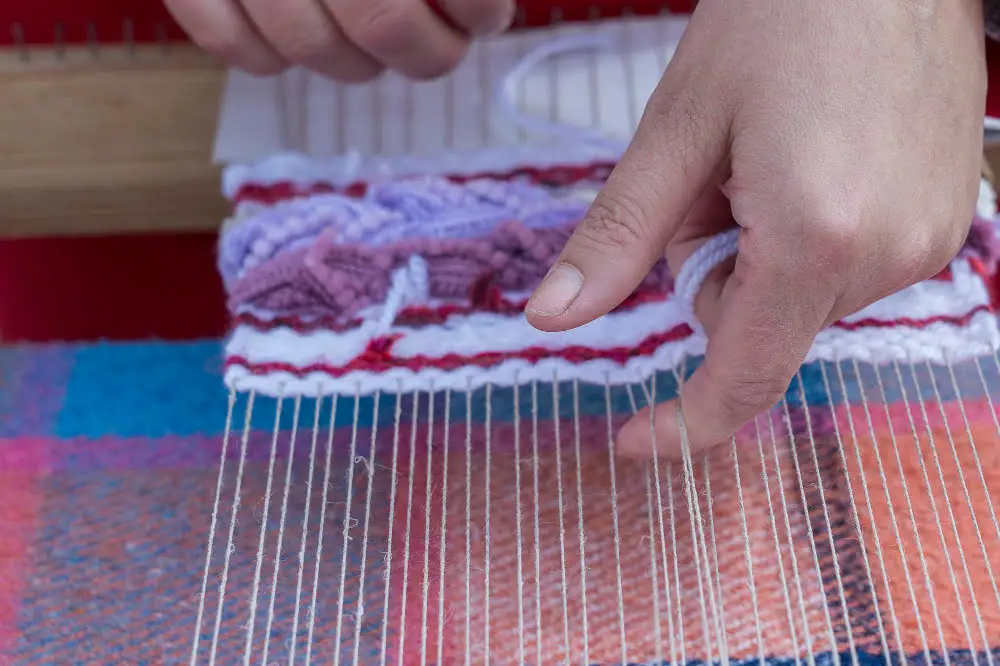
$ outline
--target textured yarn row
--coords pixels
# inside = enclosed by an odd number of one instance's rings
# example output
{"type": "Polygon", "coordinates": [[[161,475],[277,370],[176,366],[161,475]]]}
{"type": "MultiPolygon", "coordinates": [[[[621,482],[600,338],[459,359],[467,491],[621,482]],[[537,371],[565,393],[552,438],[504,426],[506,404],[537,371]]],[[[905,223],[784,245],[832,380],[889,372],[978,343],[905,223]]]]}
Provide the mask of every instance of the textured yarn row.
{"type": "MultiPolygon", "coordinates": [[[[507,172],[433,172],[391,181],[346,184],[326,177],[329,165],[284,155],[257,164],[229,167],[225,188],[237,211],[220,237],[219,266],[228,290],[234,330],[226,348],[226,382],[234,388],[274,395],[368,394],[372,392],[475,388],[482,385],[577,379],[595,384],[638,382],[705,352],[706,340],[684,301],[674,293],[674,279],[662,260],[629,299],[604,318],[570,331],[546,334],[529,326],[522,313],[526,298],[544,276],[587,207],[587,197],[610,167],[593,161],[508,165],[507,172]],[[544,173],[558,173],[558,182],[545,182],[544,173]]],[[[992,288],[996,263],[995,196],[984,180],[977,215],[962,253],[940,274],[880,301],[821,332],[806,360],[888,362],[894,360],[944,362],[995,351],[1000,345],[992,288]]],[[[700,276],[729,254],[723,250],[695,256],[681,274],[700,276]]],[[[698,289],[696,283],[677,286],[686,293],[698,289]]]]}

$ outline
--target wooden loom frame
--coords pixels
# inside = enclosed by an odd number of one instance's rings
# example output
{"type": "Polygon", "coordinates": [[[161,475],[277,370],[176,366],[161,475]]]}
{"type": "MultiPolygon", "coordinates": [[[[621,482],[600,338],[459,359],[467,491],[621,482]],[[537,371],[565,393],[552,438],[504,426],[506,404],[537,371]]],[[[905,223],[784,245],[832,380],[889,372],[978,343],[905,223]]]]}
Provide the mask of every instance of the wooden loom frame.
{"type": "MultiPolygon", "coordinates": [[[[181,44],[54,48],[0,49],[0,237],[75,235],[161,231],[205,231],[217,228],[228,212],[219,190],[219,169],[211,163],[211,149],[226,67],[192,46],[181,44]]],[[[1000,143],[987,147],[984,170],[1000,168],[1000,143]]]]}
{"type": "Polygon", "coordinates": [[[172,45],[54,48],[8,49],[0,51],[0,236],[72,235],[121,232],[207,230],[217,228],[227,211],[219,190],[219,170],[211,164],[211,149],[225,68],[192,46],[172,45]]]}

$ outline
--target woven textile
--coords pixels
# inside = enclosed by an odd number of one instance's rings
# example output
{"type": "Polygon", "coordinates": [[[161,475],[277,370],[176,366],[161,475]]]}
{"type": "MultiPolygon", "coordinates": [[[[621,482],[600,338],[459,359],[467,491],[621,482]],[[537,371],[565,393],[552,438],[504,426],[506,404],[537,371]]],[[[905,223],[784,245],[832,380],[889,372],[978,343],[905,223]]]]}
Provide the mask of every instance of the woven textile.
{"type": "MultiPolygon", "coordinates": [[[[707,271],[736,252],[736,236],[730,232],[709,240],[678,273],[677,285],[661,260],[627,300],[602,318],[566,332],[543,333],[530,326],[522,315],[526,297],[544,277],[586,209],[583,199],[608,164],[594,161],[532,162],[486,170],[496,156],[487,151],[471,161],[485,169],[398,178],[372,184],[338,183],[329,164],[299,156],[282,155],[226,168],[225,189],[237,211],[220,235],[220,270],[226,282],[234,327],[227,349],[226,385],[240,391],[254,390],[267,395],[370,395],[376,391],[457,390],[559,379],[622,384],[646,379],[705,351],[706,339],[690,308],[707,271]]],[[[961,254],[940,274],[879,301],[821,331],[805,360],[878,362],[965,359],[997,350],[1000,340],[990,288],[996,265],[995,196],[988,182],[982,181],[977,218],[961,254]]]]}
{"type": "MultiPolygon", "coordinates": [[[[534,499],[532,394],[520,392],[517,431],[512,389],[493,389],[488,413],[484,390],[471,396],[471,436],[466,439],[466,396],[451,394],[451,419],[444,419],[445,394],[435,393],[433,435],[428,448],[427,394],[421,394],[416,435],[409,425],[413,398],[403,398],[396,477],[392,476],[395,400],[383,395],[376,420],[371,398],[360,402],[354,465],[350,465],[354,401],[339,399],[311,655],[328,663],[336,647],[338,608],[342,606],[341,659],[377,664],[384,635],[389,663],[432,661],[463,663],[467,644],[474,663],[483,663],[488,646],[492,663],[537,662],[554,663],[569,652],[606,665],[621,661],[604,388],[579,385],[580,458],[577,466],[573,386],[562,385],[555,420],[552,389],[541,383],[538,388],[538,503],[534,499]],[[558,489],[562,489],[568,631],[563,624],[558,489]],[[586,602],[581,577],[578,508],[582,497],[586,602]],[[535,576],[534,507],[539,513],[540,577],[535,576]],[[521,594],[516,553],[518,496],[521,500],[521,594]],[[374,472],[366,473],[372,422],[377,425],[374,472]],[[363,519],[370,478],[373,511],[363,519]],[[484,517],[488,473],[491,523],[484,517]],[[555,462],[557,423],[562,466],[555,462]],[[388,511],[395,477],[396,510],[388,511]],[[468,532],[465,515],[467,492],[471,506],[468,532]],[[526,631],[518,639],[518,608],[526,631]],[[441,577],[441,534],[446,556],[441,577]]],[[[225,413],[219,342],[25,347],[0,351],[0,664],[125,663],[186,663],[190,654],[225,413]]],[[[882,663],[880,621],[891,649],[923,662],[924,634],[931,660],[972,663],[962,617],[970,627],[976,651],[984,649],[931,455],[930,434],[939,455],[988,643],[1000,647],[1000,609],[987,579],[970,515],[976,515],[994,571],[1000,571],[1000,551],[971,453],[971,432],[991,496],[1000,494],[998,435],[974,365],[957,366],[954,384],[946,368],[919,368],[920,392],[901,365],[906,394],[890,370],[881,373],[887,411],[871,368],[862,368],[861,385],[845,363],[846,394],[834,365],[809,366],[789,392],[789,421],[779,409],[771,420],[759,419],[768,476],[766,487],[754,430],[742,431],[738,452],[765,655],[777,663],[808,658],[807,642],[818,662],[829,663],[832,649],[850,655],[847,625],[863,663],[882,663]],[[905,478],[942,630],[938,632],[901,487],[905,478]],[[947,547],[942,548],[917,457],[909,413],[926,460],[947,547]],[[880,453],[894,512],[889,513],[874,457],[880,453]],[[832,562],[835,551],[847,604],[846,621],[832,562]],[[960,499],[959,468],[970,490],[973,511],[960,499]],[[876,558],[874,534],[880,537],[889,593],[876,558]],[[814,478],[819,464],[830,529],[814,478]],[[907,563],[902,564],[890,517],[895,517],[907,563]],[[776,507],[777,548],[766,498],[776,507]],[[809,401],[810,442],[800,397],[809,401]],[[847,471],[861,520],[854,520],[847,471]],[[900,449],[903,474],[897,472],[893,444],[900,449]],[[904,572],[910,575],[917,602],[909,594],[904,572]],[[945,400],[941,415],[932,388],[945,400]],[[871,514],[860,485],[868,484],[871,514]],[[948,574],[957,571],[958,595],[948,574]]],[[[705,640],[688,510],[679,469],[661,469],[665,543],[654,523],[654,554],[650,555],[647,466],[618,461],[616,477],[627,657],[633,663],[654,658],[659,634],[665,658],[694,663],[719,654],[717,633],[705,640]],[[662,543],[670,576],[669,603],[664,585],[662,543]]],[[[268,659],[286,661],[293,646],[300,661],[306,652],[309,593],[314,570],[329,398],[323,407],[306,544],[305,591],[296,605],[296,559],[302,535],[314,401],[301,402],[295,452],[289,456],[294,401],[284,400],[274,476],[280,481],[290,459],[294,466],[268,659]],[[298,607],[298,634],[291,635],[298,607]]],[[[732,460],[724,449],[709,457],[712,514],[701,484],[700,511],[714,520],[715,548],[707,541],[707,556],[716,563],[729,658],[752,661],[758,653],[732,460]]],[[[242,653],[267,474],[276,401],[261,398],[254,411],[218,655],[219,663],[235,663],[242,653]]],[[[277,480],[268,517],[268,550],[259,607],[268,607],[280,492],[277,480]]],[[[214,608],[224,546],[217,542],[209,586],[209,616],[214,608]]],[[[632,409],[626,389],[614,388],[610,400],[616,422],[632,409]]],[[[1000,396],[1000,374],[989,359],[980,365],[993,396],[1000,396]]],[[[220,532],[227,530],[234,477],[226,475],[220,532]]],[[[241,452],[238,433],[228,444],[225,463],[232,471],[241,452]]],[[[263,644],[264,610],[257,617],[256,658],[263,644]]],[[[662,397],[675,390],[668,375],[656,385],[662,397]]],[[[201,643],[204,660],[213,625],[204,623],[201,643]]]]}

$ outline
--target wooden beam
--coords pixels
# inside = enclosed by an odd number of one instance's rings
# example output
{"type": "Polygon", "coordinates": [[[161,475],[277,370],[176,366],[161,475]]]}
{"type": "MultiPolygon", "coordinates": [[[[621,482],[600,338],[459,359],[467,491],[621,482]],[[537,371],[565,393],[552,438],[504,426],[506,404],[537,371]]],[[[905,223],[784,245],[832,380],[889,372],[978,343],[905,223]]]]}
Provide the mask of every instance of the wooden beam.
{"type": "Polygon", "coordinates": [[[0,51],[0,203],[0,236],[70,235],[138,231],[216,229],[228,210],[220,194],[219,172],[210,159],[225,68],[188,46],[104,47],[93,49],[0,51]]]}

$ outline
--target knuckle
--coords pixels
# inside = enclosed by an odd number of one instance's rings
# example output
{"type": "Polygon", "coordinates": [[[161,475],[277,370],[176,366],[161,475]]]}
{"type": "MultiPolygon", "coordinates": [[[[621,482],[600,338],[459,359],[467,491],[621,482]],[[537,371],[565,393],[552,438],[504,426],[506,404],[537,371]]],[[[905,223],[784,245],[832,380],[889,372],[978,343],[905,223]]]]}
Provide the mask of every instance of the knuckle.
{"type": "Polygon", "coordinates": [[[827,269],[839,274],[853,270],[859,254],[862,250],[865,242],[866,222],[868,215],[863,204],[852,198],[833,195],[830,189],[820,188],[815,193],[802,198],[797,214],[793,216],[801,226],[801,235],[809,255],[820,260],[827,269]]]}
{"type": "Polygon", "coordinates": [[[475,35],[486,35],[496,33],[506,29],[511,23],[514,17],[516,6],[511,0],[441,0],[441,4],[448,13],[452,17],[465,28],[475,35]]]}
{"type": "Polygon", "coordinates": [[[626,193],[618,192],[613,194],[606,193],[596,199],[588,212],[586,219],[578,228],[578,234],[589,244],[599,249],[618,251],[636,246],[648,239],[649,235],[644,223],[640,205],[636,202],[636,198],[626,193]]]}
{"type": "Polygon", "coordinates": [[[718,400],[720,408],[725,415],[726,420],[734,424],[739,425],[756,414],[772,406],[784,397],[788,383],[774,378],[743,376],[733,376],[728,378],[726,388],[719,393],[718,400]]]}
{"type": "Polygon", "coordinates": [[[351,12],[340,18],[349,30],[355,42],[365,50],[378,54],[388,54],[397,53],[411,42],[411,25],[413,21],[414,8],[411,2],[400,0],[371,0],[352,4],[351,12]]]}

